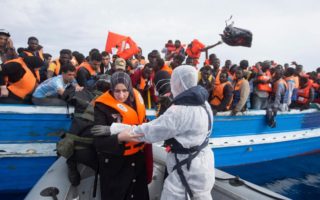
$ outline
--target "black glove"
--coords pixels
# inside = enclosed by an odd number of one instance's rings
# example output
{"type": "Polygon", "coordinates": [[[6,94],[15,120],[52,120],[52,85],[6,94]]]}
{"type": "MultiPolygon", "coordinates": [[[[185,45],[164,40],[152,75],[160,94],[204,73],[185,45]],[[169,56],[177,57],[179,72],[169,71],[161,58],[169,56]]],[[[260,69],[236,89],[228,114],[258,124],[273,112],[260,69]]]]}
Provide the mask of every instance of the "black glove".
{"type": "Polygon", "coordinates": [[[94,125],[91,129],[91,133],[95,136],[107,136],[111,134],[110,130],[110,126],[104,125],[94,125]]]}

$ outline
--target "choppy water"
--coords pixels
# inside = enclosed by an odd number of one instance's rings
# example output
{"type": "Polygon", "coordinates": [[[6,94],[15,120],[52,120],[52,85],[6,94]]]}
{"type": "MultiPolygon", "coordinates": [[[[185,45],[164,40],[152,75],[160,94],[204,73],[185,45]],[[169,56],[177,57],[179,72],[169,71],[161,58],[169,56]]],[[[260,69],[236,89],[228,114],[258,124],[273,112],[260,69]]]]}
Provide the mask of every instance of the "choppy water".
{"type": "Polygon", "coordinates": [[[266,162],[249,165],[234,167],[229,167],[221,169],[225,171],[234,175],[238,175],[242,178],[246,180],[267,188],[273,191],[281,194],[289,198],[297,200],[316,200],[320,199],[320,153],[306,155],[266,162]]]}

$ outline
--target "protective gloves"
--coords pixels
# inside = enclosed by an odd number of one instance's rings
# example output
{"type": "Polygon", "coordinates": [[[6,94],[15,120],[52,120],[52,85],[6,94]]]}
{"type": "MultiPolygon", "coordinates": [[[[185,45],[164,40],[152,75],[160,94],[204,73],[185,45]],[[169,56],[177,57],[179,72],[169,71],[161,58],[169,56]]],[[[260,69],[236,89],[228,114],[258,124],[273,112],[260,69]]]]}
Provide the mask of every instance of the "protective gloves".
{"type": "Polygon", "coordinates": [[[91,129],[91,133],[95,136],[107,136],[111,134],[110,130],[110,126],[104,125],[94,125],[91,129]]]}
{"type": "Polygon", "coordinates": [[[133,126],[129,125],[120,123],[112,123],[111,127],[110,128],[111,135],[117,134],[123,131],[123,130],[131,128],[133,126]]]}

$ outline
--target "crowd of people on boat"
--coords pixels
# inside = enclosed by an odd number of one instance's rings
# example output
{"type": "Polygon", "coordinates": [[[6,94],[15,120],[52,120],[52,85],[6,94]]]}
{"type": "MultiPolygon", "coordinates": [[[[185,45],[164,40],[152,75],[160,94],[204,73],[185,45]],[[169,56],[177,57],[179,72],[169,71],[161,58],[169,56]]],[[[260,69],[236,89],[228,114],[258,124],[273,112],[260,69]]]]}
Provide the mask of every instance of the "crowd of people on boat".
{"type": "Polygon", "coordinates": [[[268,61],[258,62],[251,66],[247,60],[242,60],[238,65],[227,59],[222,66],[218,57],[214,54],[210,54],[203,64],[199,64],[198,58],[192,48],[197,44],[193,41],[186,47],[177,39],[173,44],[172,39],[168,41],[162,51],[166,55],[162,58],[160,52],[156,50],[151,51],[145,60],[141,48],[125,60],[117,55],[111,55],[105,51],[101,52],[97,49],[92,49],[87,57],[81,53],[67,49],[60,50],[60,56],[54,60],[49,53],[43,53],[43,48],[36,37],[29,37],[27,41],[28,47],[17,48],[17,53],[10,38],[10,34],[4,30],[1,34],[0,48],[2,64],[0,74],[1,95],[0,103],[32,103],[38,105],[58,106],[67,104],[61,97],[66,87],[72,84],[78,92],[84,88],[92,88],[101,76],[108,82],[112,74],[118,71],[123,71],[129,74],[133,85],[141,94],[148,108],[155,108],[160,96],[155,94],[155,73],[165,71],[170,75],[175,68],[183,64],[193,65],[196,69],[200,68],[198,84],[206,88],[209,94],[209,100],[214,113],[231,110],[231,115],[250,109],[264,109],[271,107],[284,112],[292,108],[308,109],[311,102],[319,102],[320,67],[314,71],[306,73],[301,64],[292,61],[291,66],[287,63],[283,65],[278,64],[274,61],[268,61]]]}
{"type": "Polygon", "coordinates": [[[0,29],[0,51],[2,64],[0,68],[0,104],[32,104],[44,106],[64,106],[71,105],[75,107],[71,127],[58,144],[58,153],[67,158],[69,181],[75,186],[80,184],[81,177],[76,165],[81,162],[99,173],[102,199],[149,199],[147,186],[152,176],[152,155],[149,143],[164,141],[169,153],[166,161],[168,174],[163,188],[162,199],[185,199],[189,197],[196,199],[211,199],[211,192],[214,182],[214,157],[208,144],[213,122],[212,114],[228,111],[228,115],[236,115],[249,109],[277,111],[288,111],[292,108],[308,109],[313,102],[319,103],[320,68],[308,73],[303,71],[303,66],[297,62],[281,65],[273,61],[256,62],[252,67],[246,59],[237,64],[227,59],[222,66],[219,58],[214,54],[210,54],[203,64],[199,63],[200,54],[213,46],[206,46],[194,39],[189,45],[185,46],[179,40],[167,42],[161,52],[165,54],[164,58],[157,49],[148,53],[147,58],[143,57],[142,50],[131,40],[127,40],[131,45],[127,50],[113,54],[93,48],[87,56],[77,51],[62,49],[58,58],[52,59],[51,55],[43,52],[43,48],[36,37],[28,37],[27,47],[15,49],[8,31],[0,29]],[[146,109],[157,109],[157,119],[147,123],[146,118],[146,109]]]}

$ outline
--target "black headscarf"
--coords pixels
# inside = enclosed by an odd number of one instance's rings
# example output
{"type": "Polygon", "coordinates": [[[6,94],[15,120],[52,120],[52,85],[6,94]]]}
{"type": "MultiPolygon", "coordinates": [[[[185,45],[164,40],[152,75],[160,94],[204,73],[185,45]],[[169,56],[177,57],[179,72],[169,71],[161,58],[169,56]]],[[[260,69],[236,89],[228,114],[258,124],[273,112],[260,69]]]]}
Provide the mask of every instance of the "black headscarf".
{"type": "Polygon", "coordinates": [[[112,95],[117,84],[121,83],[124,84],[129,92],[129,96],[127,101],[126,102],[127,104],[128,102],[131,106],[134,101],[134,97],[132,83],[130,77],[127,73],[119,71],[120,72],[115,72],[111,77],[111,87],[110,89],[112,93],[112,95]]]}

